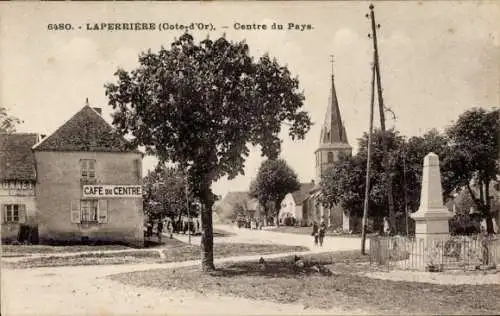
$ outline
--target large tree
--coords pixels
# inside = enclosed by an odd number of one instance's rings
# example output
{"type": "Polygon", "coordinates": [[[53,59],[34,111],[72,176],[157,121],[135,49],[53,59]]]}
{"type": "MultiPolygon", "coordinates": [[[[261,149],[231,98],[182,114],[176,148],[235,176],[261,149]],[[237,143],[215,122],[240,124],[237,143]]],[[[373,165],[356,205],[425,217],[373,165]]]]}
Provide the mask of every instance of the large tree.
{"type": "Polygon", "coordinates": [[[423,162],[426,155],[433,152],[439,156],[440,161],[441,179],[443,190],[443,200],[445,202],[453,188],[449,167],[450,151],[448,137],[434,128],[421,136],[414,136],[408,139],[404,146],[400,148],[401,157],[405,157],[404,165],[402,164],[398,167],[398,172],[404,176],[399,179],[404,179],[406,184],[406,191],[407,205],[410,212],[417,211],[419,207],[423,166],[423,162]]]}
{"type": "Polygon", "coordinates": [[[451,186],[456,188],[461,187],[465,187],[469,192],[478,210],[486,220],[487,228],[487,232],[490,234],[494,233],[492,210],[492,198],[490,190],[491,184],[496,181],[500,170],[499,160],[500,116],[500,110],[496,109],[488,111],[481,108],[473,108],[460,115],[457,121],[446,131],[451,141],[451,154],[448,162],[450,170],[451,186]]]}
{"type": "Polygon", "coordinates": [[[6,107],[0,106],[0,132],[5,133],[12,133],[16,131],[16,125],[17,125],[23,122],[20,119],[9,114],[8,115],[8,110],[6,107]]]}
{"type": "MultiPolygon", "coordinates": [[[[268,159],[262,163],[258,171],[257,177],[250,187],[250,196],[256,198],[264,208],[265,216],[267,221],[269,209],[269,202],[275,204],[273,208],[274,212],[273,216],[277,219],[281,204],[281,202],[287,194],[300,189],[300,185],[297,174],[295,172],[283,159],[268,159]]],[[[275,222],[279,224],[279,220],[275,222]]]]}
{"type": "Polygon", "coordinates": [[[263,155],[272,158],[277,158],[282,143],[279,138],[282,122],[287,122],[291,138],[303,139],[312,124],[308,114],[302,110],[304,95],[299,89],[298,79],[292,77],[289,70],[267,54],[255,61],[249,54],[249,46],[244,42],[231,42],[222,37],[214,41],[206,39],[197,44],[189,33],[185,33],[168,48],[161,48],[156,54],[149,50],[139,56],[139,66],[130,72],[120,69],[116,72],[117,83],[106,84],[106,94],[113,109],[113,123],[119,133],[131,135],[132,145],[143,145],[148,153],[157,156],[161,162],[166,161],[177,163],[187,172],[189,185],[202,205],[202,270],[207,271],[215,269],[213,261],[213,242],[212,209],[214,198],[211,188],[213,182],[224,176],[231,178],[243,173],[245,160],[250,151],[249,145],[260,145],[263,155]]]}

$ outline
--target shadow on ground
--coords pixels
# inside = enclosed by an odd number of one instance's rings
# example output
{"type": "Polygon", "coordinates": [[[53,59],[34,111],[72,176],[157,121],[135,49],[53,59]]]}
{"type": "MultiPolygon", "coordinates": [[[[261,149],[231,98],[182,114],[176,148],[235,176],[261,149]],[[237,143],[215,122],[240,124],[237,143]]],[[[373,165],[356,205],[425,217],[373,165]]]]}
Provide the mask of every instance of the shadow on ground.
{"type": "Polygon", "coordinates": [[[211,276],[218,277],[228,277],[226,278],[245,276],[245,277],[294,278],[298,276],[308,276],[312,275],[325,276],[331,276],[335,274],[331,271],[329,267],[336,263],[341,263],[344,265],[369,261],[367,257],[350,253],[344,257],[338,254],[334,256],[329,253],[325,254],[321,254],[302,256],[290,256],[282,258],[265,260],[261,258],[259,261],[253,261],[229,263],[221,267],[210,273],[211,276]]]}

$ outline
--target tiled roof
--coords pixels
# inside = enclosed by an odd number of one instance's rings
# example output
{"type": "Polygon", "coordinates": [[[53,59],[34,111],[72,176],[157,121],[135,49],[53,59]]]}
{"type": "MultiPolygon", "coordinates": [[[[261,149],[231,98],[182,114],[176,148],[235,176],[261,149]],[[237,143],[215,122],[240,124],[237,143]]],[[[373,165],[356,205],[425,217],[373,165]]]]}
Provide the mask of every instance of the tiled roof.
{"type": "Polygon", "coordinates": [[[315,186],[316,185],[312,182],[308,183],[301,183],[300,188],[300,189],[292,193],[292,195],[296,204],[297,205],[298,205],[302,204],[304,200],[308,197],[310,193],[309,193],[315,186]]]}
{"type": "Polygon", "coordinates": [[[106,152],[139,152],[126,147],[128,143],[122,136],[115,133],[112,127],[93,109],[90,106],[86,105],[53,133],[41,141],[41,142],[32,148],[37,151],[83,151],[106,152]]]}
{"type": "Polygon", "coordinates": [[[9,134],[1,133],[0,136],[0,180],[36,180],[35,161],[33,153],[31,149],[34,144],[36,144],[38,138],[36,134],[18,133],[9,134]]]}

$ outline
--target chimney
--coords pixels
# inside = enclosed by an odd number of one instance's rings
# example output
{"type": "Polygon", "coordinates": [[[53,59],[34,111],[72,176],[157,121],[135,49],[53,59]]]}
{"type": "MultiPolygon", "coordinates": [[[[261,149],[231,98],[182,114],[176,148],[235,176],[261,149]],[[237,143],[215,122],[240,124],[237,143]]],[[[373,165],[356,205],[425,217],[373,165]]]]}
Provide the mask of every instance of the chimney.
{"type": "Polygon", "coordinates": [[[92,108],[100,115],[102,115],[102,109],[97,107],[92,108]]]}
{"type": "Polygon", "coordinates": [[[314,186],[315,183],[315,180],[313,180],[315,179],[311,180],[311,182],[314,186]]]}
{"type": "Polygon", "coordinates": [[[40,136],[40,140],[44,139],[46,136],[46,134],[41,134],[40,136]]]}

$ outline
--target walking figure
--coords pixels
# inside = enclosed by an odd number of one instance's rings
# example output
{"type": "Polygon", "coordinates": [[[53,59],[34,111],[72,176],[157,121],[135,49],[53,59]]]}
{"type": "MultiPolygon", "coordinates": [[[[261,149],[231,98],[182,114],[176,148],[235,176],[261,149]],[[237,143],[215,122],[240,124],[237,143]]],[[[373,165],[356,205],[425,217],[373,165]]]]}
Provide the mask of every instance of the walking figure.
{"type": "Polygon", "coordinates": [[[319,234],[319,242],[321,248],[323,245],[324,237],[326,233],[326,224],[322,220],[321,223],[319,229],[318,236],[319,234]]]}
{"type": "Polygon", "coordinates": [[[157,224],[157,233],[158,241],[161,242],[162,233],[163,227],[163,221],[161,220],[159,220],[157,224]]]}
{"type": "Polygon", "coordinates": [[[312,233],[311,235],[313,236],[314,240],[314,245],[317,246],[318,244],[318,231],[319,229],[317,224],[315,220],[313,223],[312,229],[312,233]]]}

